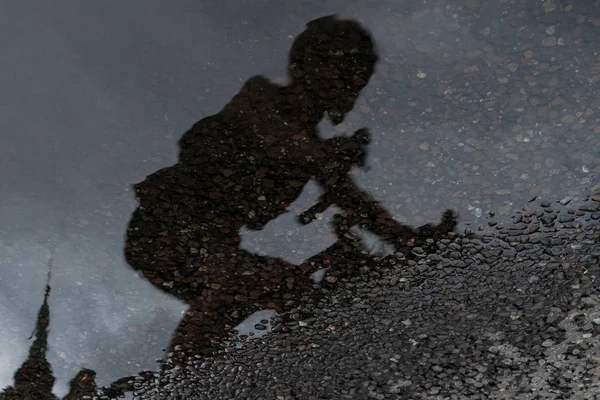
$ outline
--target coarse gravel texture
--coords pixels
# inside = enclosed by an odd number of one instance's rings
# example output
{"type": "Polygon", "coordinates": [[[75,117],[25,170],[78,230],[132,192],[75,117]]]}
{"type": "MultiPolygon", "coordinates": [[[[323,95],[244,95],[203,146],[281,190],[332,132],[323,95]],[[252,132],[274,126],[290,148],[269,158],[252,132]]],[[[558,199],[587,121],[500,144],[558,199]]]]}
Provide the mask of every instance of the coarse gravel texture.
{"type": "MultiPolygon", "coordinates": [[[[30,358],[19,372],[20,383],[37,386],[49,396],[54,380],[65,394],[69,380],[72,398],[95,391],[95,379],[110,383],[151,363],[177,322],[172,306],[146,286],[146,298],[121,257],[122,235],[133,208],[131,184],[172,162],[177,133],[226,104],[248,78],[258,73],[281,85],[290,42],[309,20],[335,12],[360,21],[371,33],[381,56],[372,77],[344,124],[318,127],[321,138],[343,137],[366,126],[371,133],[364,169],[352,171],[356,184],[384,207],[395,220],[415,227],[436,220],[445,208],[458,211],[460,224],[478,237],[460,235],[418,246],[408,256],[379,259],[352,250],[357,243],[339,243],[331,264],[314,255],[314,270],[328,266],[328,276],[313,288],[300,290],[301,282],[284,281],[294,287],[271,335],[210,355],[196,356],[193,362],[136,378],[136,399],[230,398],[235,399],[419,398],[426,399],[598,399],[600,306],[598,295],[600,168],[600,57],[597,50],[600,5],[597,1],[539,0],[422,0],[368,2],[336,0],[288,4],[235,2],[167,8],[155,4],[142,11],[131,5],[74,6],[19,5],[7,10],[6,23],[28,16],[39,29],[9,28],[5,37],[23,41],[6,52],[11,69],[3,82],[10,100],[3,103],[3,131],[17,133],[2,138],[5,200],[1,212],[2,272],[3,316],[10,319],[2,349],[16,366],[25,340],[14,346],[5,346],[29,335],[46,273],[47,251],[56,241],[59,255],[51,282],[50,315],[54,325],[36,340],[48,341],[49,359],[40,355],[38,381],[30,358]],[[95,28],[109,23],[113,28],[103,36],[95,28]]],[[[264,238],[244,249],[274,257],[311,254],[309,240],[290,235],[290,218],[269,225],[279,238],[264,238]]],[[[317,231],[308,239],[331,244],[332,230],[317,231]]],[[[255,303],[240,304],[235,321],[258,307],[255,303]]],[[[229,284],[223,275],[211,282],[215,291],[229,284]]],[[[10,387],[0,397],[21,399],[10,387]]],[[[109,390],[95,394],[95,399],[111,398],[109,390]]],[[[12,369],[4,367],[2,378],[12,377],[12,369]]]]}
{"type": "Polygon", "coordinates": [[[261,340],[247,341],[242,349],[226,348],[213,357],[200,357],[155,376],[152,381],[142,380],[136,383],[136,398],[143,399],[330,399],[596,399],[600,384],[600,299],[598,295],[598,278],[600,271],[600,228],[597,223],[600,203],[589,200],[579,206],[531,202],[507,225],[486,230],[480,239],[443,239],[434,251],[419,259],[403,260],[390,257],[364,264],[354,276],[341,278],[315,303],[308,302],[283,316],[274,332],[261,340]],[[574,222],[558,223],[560,217],[574,216],[574,222]]]}

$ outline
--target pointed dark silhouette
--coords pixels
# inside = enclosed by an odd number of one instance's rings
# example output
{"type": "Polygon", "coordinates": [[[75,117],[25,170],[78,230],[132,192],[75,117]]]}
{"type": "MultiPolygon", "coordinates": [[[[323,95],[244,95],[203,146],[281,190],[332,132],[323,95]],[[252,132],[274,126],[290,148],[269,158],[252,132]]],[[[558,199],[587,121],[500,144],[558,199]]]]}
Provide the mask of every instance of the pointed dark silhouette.
{"type": "Polygon", "coordinates": [[[48,303],[48,299],[50,291],[50,286],[46,284],[44,301],[38,313],[36,324],[32,337],[35,336],[27,358],[19,369],[14,373],[14,386],[8,388],[0,395],[0,399],[7,400],[26,399],[53,400],[58,399],[52,393],[52,389],[55,379],[52,373],[52,369],[46,358],[46,354],[48,347],[48,329],[50,321],[50,315],[48,303]]]}
{"type": "MultiPolygon", "coordinates": [[[[50,326],[50,310],[48,302],[51,288],[48,283],[45,288],[44,301],[38,313],[36,325],[30,338],[36,337],[30,347],[29,355],[14,375],[14,385],[5,389],[0,394],[0,400],[59,400],[51,391],[55,381],[51,366],[47,359],[49,326],[50,326]]],[[[70,383],[70,392],[62,399],[67,400],[79,400],[85,395],[92,395],[96,389],[94,371],[84,369],[78,373],[70,383]]]]}

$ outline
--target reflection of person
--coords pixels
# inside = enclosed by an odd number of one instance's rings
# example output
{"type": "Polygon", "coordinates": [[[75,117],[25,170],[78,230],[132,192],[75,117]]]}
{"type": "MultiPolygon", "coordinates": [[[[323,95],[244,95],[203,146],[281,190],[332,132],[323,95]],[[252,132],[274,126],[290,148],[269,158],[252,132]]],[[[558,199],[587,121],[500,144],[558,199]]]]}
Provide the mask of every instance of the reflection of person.
{"type": "MultiPolygon", "coordinates": [[[[429,237],[454,229],[454,220],[447,215],[441,226],[415,230],[397,223],[381,206],[353,184],[347,174],[353,166],[363,164],[369,137],[367,129],[358,130],[353,136],[320,140],[317,133],[317,125],[326,114],[334,124],[341,123],[372,75],[377,58],[370,35],[357,23],[328,16],[310,22],[304,32],[296,38],[291,50],[289,72],[291,84],[279,87],[260,76],[251,78],[234,98],[218,114],[203,119],[186,132],[180,141],[180,159],[177,164],[156,172],[134,187],[140,204],[132,216],[127,233],[125,252],[127,261],[157,287],[185,301],[191,306],[174,336],[170,347],[196,352],[211,350],[209,341],[225,334],[228,325],[232,326],[259,304],[282,309],[293,293],[307,289],[311,283],[307,273],[310,263],[298,268],[279,259],[253,255],[239,248],[239,231],[244,225],[257,230],[285,211],[287,206],[297,198],[307,182],[314,178],[324,187],[325,193],[318,204],[304,215],[309,220],[312,213],[336,203],[344,210],[344,218],[336,220],[336,225],[361,223],[378,235],[387,235],[395,245],[410,237],[429,237]]],[[[57,399],[51,392],[54,382],[51,367],[46,358],[50,312],[47,299],[51,289],[47,286],[44,302],[39,312],[35,335],[28,358],[16,372],[14,385],[0,393],[0,399],[57,399]]],[[[70,400],[92,395],[96,391],[94,371],[82,369],[70,383],[70,391],[63,399],[70,400]]],[[[104,393],[117,395],[132,388],[126,376],[113,383],[104,393]]],[[[326,251],[312,259],[330,257],[326,251]]],[[[335,245],[329,252],[336,254],[335,245]]]]}
{"type": "Polygon", "coordinates": [[[367,226],[380,235],[385,226],[391,235],[405,235],[410,229],[397,223],[366,194],[357,189],[346,175],[353,165],[360,165],[364,159],[368,133],[363,129],[352,136],[321,140],[317,133],[317,125],[326,114],[334,124],[340,123],[352,108],[360,92],[372,75],[377,58],[370,35],[358,23],[329,16],[309,22],[305,31],[296,38],[291,50],[289,70],[291,84],[279,87],[260,75],[249,79],[237,95],[217,114],[200,120],[185,133],[179,142],[179,163],[158,171],[134,187],[140,204],[133,214],[128,227],[125,250],[127,262],[157,287],[188,303],[191,307],[174,336],[171,347],[200,352],[209,340],[225,333],[226,327],[236,325],[236,311],[248,312],[267,299],[270,307],[283,308],[283,290],[301,290],[311,285],[308,275],[279,259],[257,256],[239,248],[240,240],[239,231],[244,225],[256,230],[286,211],[286,207],[297,198],[307,182],[314,177],[329,193],[322,202],[340,204],[353,224],[361,221],[361,215],[366,215],[367,226]]]}

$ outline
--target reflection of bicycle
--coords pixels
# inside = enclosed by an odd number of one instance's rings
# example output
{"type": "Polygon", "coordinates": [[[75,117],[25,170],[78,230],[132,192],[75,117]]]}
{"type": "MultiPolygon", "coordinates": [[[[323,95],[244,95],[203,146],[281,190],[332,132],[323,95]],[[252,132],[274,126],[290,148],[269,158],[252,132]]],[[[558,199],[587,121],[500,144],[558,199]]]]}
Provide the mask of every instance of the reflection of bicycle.
{"type": "Polygon", "coordinates": [[[443,215],[441,222],[437,225],[428,224],[415,229],[397,222],[375,199],[355,185],[350,176],[351,169],[356,166],[364,167],[366,148],[370,141],[370,132],[364,128],[359,130],[349,137],[338,137],[323,142],[335,152],[335,162],[328,169],[328,174],[317,178],[318,182],[326,190],[317,203],[297,217],[300,223],[307,224],[316,219],[318,214],[322,213],[332,205],[337,205],[342,211],[334,217],[334,227],[339,237],[345,240],[359,241],[358,237],[351,232],[350,228],[356,225],[365,228],[393,246],[397,252],[405,253],[413,247],[423,245],[427,239],[433,239],[454,231],[456,227],[456,214],[448,209],[443,215]]]}
{"type": "MultiPolygon", "coordinates": [[[[275,85],[260,77],[252,78],[221,112],[197,122],[180,140],[180,162],[156,172],[135,187],[140,204],[129,222],[125,251],[128,263],[158,289],[185,301],[190,307],[173,336],[171,348],[192,344],[192,350],[214,350],[214,345],[236,322],[259,307],[287,311],[305,295],[318,294],[308,273],[318,268],[331,267],[331,274],[354,274],[354,265],[377,264],[376,257],[368,254],[360,239],[349,231],[352,226],[361,226],[393,245],[396,250],[406,254],[429,239],[453,231],[456,225],[454,213],[446,212],[439,226],[426,225],[416,229],[400,224],[373,198],[354,184],[349,174],[354,166],[363,166],[370,135],[365,128],[350,136],[321,140],[316,137],[317,126],[326,113],[335,125],[342,122],[373,73],[377,57],[373,42],[368,32],[357,23],[330,16],[312,21],[293,43],[288,70],[291,80],[288,86],[275,85]],[[336,204],[342,211],[333,219],[338,241],[300,266],[293,265],[279,259],[251,254],[240,249],[239,231],[244,225],[259,228],[280,215],[311,179],[316,179],[325,191],[318,203],[300,216],[302,223],[309,223],[320,212],[336,204]]],[[[129,391],[130,376],[113,383],[112,394],[129,391]]],[[[91,385],[91,373],[82,372],[77,384],[91,385]]]]}
{"type": "MultiPolygon", "coordinates": [[[[210,355],[235,325],[258,309],[271,308],[283,314],[296,307],[307,297],[321,296],[323,292],[315,289],[311,274],[326,267],[328,277],[320,282],[325,286],[335,285],[337,278],[358,273],[361,266],[376,267],[380,261],[378,255],[370,254],[359,237],[350,230],[355,225],[368,230],[393,246],[396,252],[410,256],[413,249],[418,246],[425,247],[428,239],[433,239],[454,231],[456,224],[456,215],[448,210],[438,225],[428,224],[416,229],[399,223],[374,199],[354,183],[349,175],[352,168],[363,166],[370,135],[365,128],[348,137],[339,136],[328,140],[313,139],[313,149],[325,148],[326,160],[317,160],[306,169],[312,168],[313,174],[306,174],[307,180],[311,175],[325,191],[317,203],[297,217],[305,225],[317,219],[317,215],[335,204],[341,211],[333,217],[332,223],[338,239],[333,245],[298,266],[290,264],[280,259],[248,253],[239,249],[233,249],[237,254],[235,258],[227,258],[205,270],[202,276],[198,275],[198,286],[188,289],[199,300],[189,301],[190,307],[173,336],[170,348],[175,354],[177,348],[186,349],[180,353],[183,358],[187,351],[197,355],[210,355]],[[234,321],[231,317],[232,312],[239,316],[234,321]]],[[[132,378],[123,378],[112,385],[112,393],[130,390],[126,384],[132,378]]],[[[161,369],[166,370],[182,361],[173,359],[165,363],[161,369]]]]}

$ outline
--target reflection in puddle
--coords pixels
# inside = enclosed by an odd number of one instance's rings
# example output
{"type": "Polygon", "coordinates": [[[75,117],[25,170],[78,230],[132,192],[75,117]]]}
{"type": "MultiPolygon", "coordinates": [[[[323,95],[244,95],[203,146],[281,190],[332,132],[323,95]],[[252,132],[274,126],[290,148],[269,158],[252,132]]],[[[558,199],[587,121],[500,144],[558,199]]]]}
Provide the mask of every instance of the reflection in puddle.
{"type": "Polygon", "coordinates": [[[237,331],[238,340],[237,345],[239,347],[243,347],[243,341],[247,339],[259,339],[272,331],[272,320],[277,317],[277,312],[274,310],[266,309],[255,312],[233,329],[237,331]]]}
{"type": "Polygon", "coordinates": [[[314,282],[318,284],[319,283],[324,279],[327,274],[328,268],[324,268],[320,269],[311,274],[311,278],[314,282]]]}
{"type": "Polygon", "coordinates": [[[175,332],[170,347],[181,361],[189,356],[210,353],[239,320],[259,309],[290,310],[303,294],[312,293],[311,273],[342,260],[340,268],[349,270],[354,257],[362,258],[369,255],[360,249],[361,241],[350,233],[350,228],[358,225],[385,240],[399,252],[409,252],[415,237],[423,239],[454,231],[457,217],[450,211],[445,213],[440,224],[416,229],[398,222],[382,204],[354,182],[352,172],[364,168],[371,135],[365,126],[352,133],[324,139],[319,135],[318,126],[324,118],[329,118],[334,126],[341,124],[372,76],[378,58],[375,44],[369,32],[357,22],[326,15],[310,22],[292,44],[288,67],[289,83],[279,86],[263,76],[254,76],[247,80],[240,91],[216,114],[199,120],[179,139],[179,158],[176,164],[156,171],[134,186],[139,205],[130,218],[124,251],[128,264],[158,289],[179,299],[190,306],[175,332]]]}
{"type": "Polygon", "coordinates": [[[239,231],[241,238],[240,248],[254,254],[279,258],[293,265],[300,265],[308,259],[333,245],[338,240],[331,225],[332,217],[340,211],[338,207],[332,206],[318,216],[318,219],[307,225],[298,224],[298,214],[316,204],[323,191],[314,180],[310,180],[303,189],[299,197],[290,205],[285,213],[270,221],[260,230],[252,230],[244,226],[239,231]]]}
{"type": "Polygon", "coordinates": [[[355,226],[350,230],[355,236],[361,239],[363,247],[371,254],[375,255],[379,257],[384,257],[395,253],[395,249],[388,243],[387,243],[377,236],[368,231],[359,228],[355,226]]]}
{"type": "MultiPolygon", "coordinates": [[[[452,233],[456,226],[456,214],[447,210],[439,225],[428,225],[415,229],[400,222],[374,197],[353,181],[352,172],[358,168],[364,168],[371,135],[365,126],[350,134],[323,139],[318,133],[319,122],[328,117],[335,127],[342,123],[373,74],[378,58],[374,42],[369,32],[357,22],[326,16],[309,22],[304,31],[292,43],[288,69],[290,83],[284,86],[273,83],[263,76],[253,76],[222,110],[197,122],[179,140],[179,158],[176,164],[156,171],[134,186],[139,205],[130,218],[125,239],[124,254],[129,266],[165,295],[171,295],[189,306],[172,337],[168,349],[175,363],[212,354],[237,324],[240,337],[261,337],[271,330],[271,318],[294,308],[308,297],[321,295],[313,290],[315,281],[334,284],[336,277],[322,279],[325,271],[341,275],[356,273],[353,263],[364,264],[374,258],[365,247],[373,238],[352,231],[355,226],[369,231],[402,253],[410,253],[411,247],[428,239],[452,233]]],[[[122,347],[139,346],[138,338],[150,339],[123,319],[119,312],[126,308],[134,314],[142,307],[138,294],[126,287],[131,277],[106,279],[122,291],[118,294],[106,289],[86,297],[86,288],[92,286],[83,266],[55,280],[65,292],[60,309],[89,309],[94,328],[99,322],[105,332],[117,333],[126,328],[134,339],[129,341],[121,339],[115,348],[109,348],[101,338],[96,345],[109,349],[108,363],[119,364],[122,347]],[[106,307],[116,297],[116,309],[106,307]]],[[[96,252],[87,230],[81,259],[71,261],[85,266],[96,252]]],[[[157,348],[154,338],[140,346],[146,353],[157,348]]],[[[87,371],[76,375],[75,383],[90,382],[87,371]]],[[[62,335],[62,340],[80,344],[85,334],[75,338],[62,335]]],[[[112,385],[124,388],[130,378],[124,377],[112,385]]],[[[131,364],[142,367],[142,363],[131,360],[131,364]]]]}

